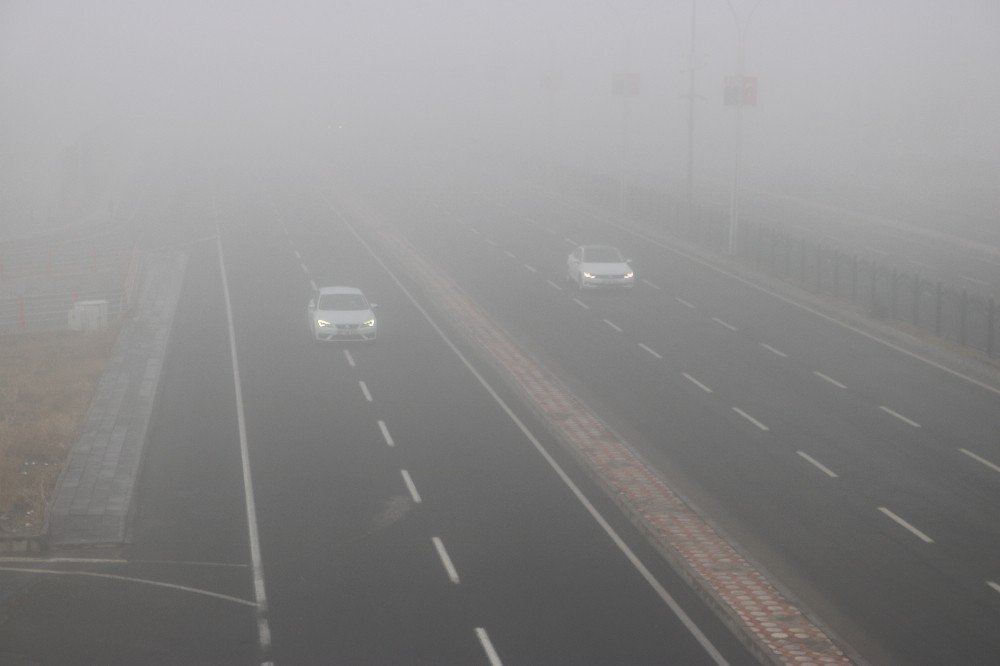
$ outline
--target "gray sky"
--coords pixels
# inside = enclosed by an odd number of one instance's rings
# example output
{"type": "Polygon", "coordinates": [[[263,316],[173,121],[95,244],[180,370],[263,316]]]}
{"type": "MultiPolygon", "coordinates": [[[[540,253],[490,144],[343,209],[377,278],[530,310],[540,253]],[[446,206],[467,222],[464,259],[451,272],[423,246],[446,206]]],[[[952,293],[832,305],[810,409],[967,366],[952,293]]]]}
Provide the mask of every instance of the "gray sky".
{"type": "MultiPolygon", "coordinates": [[[[677,182],[685,174],[687,137],[686,66],[690,41],[691,0],[545,0],[265,1],[8,0],[0,3],[0,146],[4,153],[0,184],[5,215],[52,204],[75,160],[99,165],[108,182],[121,182],[144,158],[219,145],[231,150],[280,145],[332,128],[390,142],[397,134],[461,141],[495,140],[512,149],[611,173],[619,172],[624,135],[628,173],[637,180],[677,182]],[[640,74],[640,94],[626,103],[611,94],[612,76],[625,68],[640,74]],[[539,86],[545,72],[560,72],[563,84],[549,96],[539,86]]],[[[759,77],[759,103],[744,116],[746,182],[778,190],[792,178],[864,178],[904,193],[907,174],[931,179],[942,162],[954,166],[945,196],[962,196],[963,183],[972,178],[977,188],[1000,189],[1000,1],[985,0],[762,0],[747,27],[747,74],[759,77]]],[[[736,22],[725,0],[698,0],[697,157],[699,187],[707,190],[725,184],[732,155],[733,110],[722,105],[722,79],[736,71],[736,22]]],[[[731,0],[743,20],[756,0],[731,0]]]]}

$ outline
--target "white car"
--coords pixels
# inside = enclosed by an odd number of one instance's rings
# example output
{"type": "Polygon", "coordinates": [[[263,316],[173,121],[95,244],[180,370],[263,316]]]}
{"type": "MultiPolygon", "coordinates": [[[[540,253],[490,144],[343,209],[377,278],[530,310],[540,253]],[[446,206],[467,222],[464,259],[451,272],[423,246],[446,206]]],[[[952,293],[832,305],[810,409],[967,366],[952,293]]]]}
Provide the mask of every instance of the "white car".
{"type": "Polygon", "coordinates": [[[574,249],[567,259],[567,282],[575,284],[579,289],[605,287],[633,288],[635,279],[634,271],[630,265],[631,260],[625,259],[619,250],[613,246],[599,245],[583,245],[574,249]]]}
{"type": "Polygon", "coordinates": [[[320,287],[313,295],[308,306],[309,326],[316,341],[348,341],[352,340],[375,341],[377,334],[377,321],[374,311],[377,306],[369,302],[360,289],[344,286],[320,287]]]}

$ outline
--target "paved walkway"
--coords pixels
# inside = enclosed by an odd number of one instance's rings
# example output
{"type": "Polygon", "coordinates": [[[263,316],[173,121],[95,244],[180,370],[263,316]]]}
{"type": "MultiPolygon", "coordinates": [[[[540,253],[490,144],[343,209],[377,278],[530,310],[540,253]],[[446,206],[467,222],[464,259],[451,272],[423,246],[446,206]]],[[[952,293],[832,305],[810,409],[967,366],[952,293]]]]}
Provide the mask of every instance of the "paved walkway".
{"type": "Polygon", "coordinates": [[[135,308],[120,334],[108,366],[88,410],[81,435],[74,443],[56,487],[48,515],[48,542],[50,546],[112,545],[127,541],[135,488],[171,328],[183,280],[186,258],[183,254],[155,254],[146,257],[135,308]]]}

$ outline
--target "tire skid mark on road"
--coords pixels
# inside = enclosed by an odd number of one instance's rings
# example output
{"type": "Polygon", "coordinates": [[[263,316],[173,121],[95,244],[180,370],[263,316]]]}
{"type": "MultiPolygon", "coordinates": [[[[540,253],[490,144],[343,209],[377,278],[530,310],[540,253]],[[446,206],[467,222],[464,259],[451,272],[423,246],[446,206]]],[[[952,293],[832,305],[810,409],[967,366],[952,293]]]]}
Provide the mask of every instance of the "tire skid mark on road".
{"type": "MultiPolygon", "coordinates": [[[[365,231],[424,287],[427,294],[467,339],[483,351],[483,356],[553,428],[594,477],[690,583],[714,600],[716,608],[740,628],[746,645],[764,660],[791,663],[806,661],[843,664],[851,663],[833,641],[753,566],[678,497],[655,472],[648,467],[562,383],[524,355],[490,316],[461,292],[459,288],[424,259],[406,240],[383,224],[365,224],[365,231]]],[[[725,661],[679,608],[671,607],[719,664],[725,661]]]]}

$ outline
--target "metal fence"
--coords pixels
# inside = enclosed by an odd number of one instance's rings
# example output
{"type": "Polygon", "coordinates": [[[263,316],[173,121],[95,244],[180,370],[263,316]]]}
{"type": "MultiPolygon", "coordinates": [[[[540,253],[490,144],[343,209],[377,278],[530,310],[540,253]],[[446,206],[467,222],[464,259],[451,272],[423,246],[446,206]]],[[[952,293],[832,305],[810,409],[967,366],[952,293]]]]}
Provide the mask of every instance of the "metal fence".
{"type": "MultiPolygon", "coordinates": [[[[873,318],[896,321],[994,357],[999,355],[997,338],[998,316],[995,299],[982,297],[940,282],[931,282],[911,273],[757,223],[745,223],[737,256],[756,268],[788,282],[852,303],[873,318]]],[[[725,248],[728,241],[728,217],[724,212],[695,205],[689,212],[682,200],[668,196],[663,189],[635,186],[622,189],[617,179],[576,170],[562,169],[555,174],[555,186],[606,210],[623,211],[624,215],[649,227],[660,229],[716,250],[725,248]]]]}
{"type": "Polygon", "coordinates": [[[113,230],[90,229],[59,232],[26,238],[0,240],[0,333],[64,330],[71,325],[71,313],[79,302],[104,301],[108,318],[116,318],[130,308],[135,293],[140,257],[134,242],[113,230]]]}

